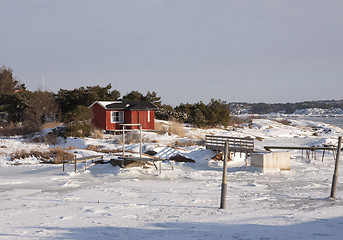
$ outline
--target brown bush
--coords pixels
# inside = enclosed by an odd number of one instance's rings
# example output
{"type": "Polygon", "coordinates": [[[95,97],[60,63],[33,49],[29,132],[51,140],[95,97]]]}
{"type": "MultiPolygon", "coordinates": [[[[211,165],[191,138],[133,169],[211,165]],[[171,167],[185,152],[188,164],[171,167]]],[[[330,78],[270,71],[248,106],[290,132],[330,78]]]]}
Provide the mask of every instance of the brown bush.
{"type": "Polygon", "coordinates": [[[181,141],[177,140],[176,142],[175,140],[175,145],[181,147],[188,147],[196,145],[195,142],[196,141],[190,140],[181,141]]]}
{"type": "Polygon", "coordinates": [[[104,137],[104,135],[102,131],[97,129],[95,130],[93,130],[91,134],[91,137],[97,139],[103,139],[104,137]]]}
{"type": "Polygon", "coordinates": [[[230,120],[230,125],[232,126],[237,125],[239,126],[244,124],[248,121],[245,119],[234,116],[232,116],[230,120]]]}
{"type": "Polygon", "coordinates": [[[157,132],[157,133],[161,135],[166,133],[167,132],[167,128],[162,122],[156,121],[155,122],[155,129],[157,132]]]}
{"type": "Polygon", "coordinates": [[[291,125],[292,122],[290,120],[286,119],[281,119],[283,120],[277,120],[277,122],[278,122],[285,125],[291,125]]]}
{"type": "Polygon", "coordinates": [[[66,151],[61,148],[55,148],[51,150],[53,154],[53,163],[58,164],[63,162],[63,160],[69,160],[74,159],[74,154],[71,153],[66,151]]]}
{"type": "Polygon", "coordinates": [[[97,151],[97,152],[101,153],[106,153],[104,154],[109,153],[118,153],[122,152],[122,150],[116,149],[101,149],[97,151]]]}
{"type": "Polygon", "coordinates": [[[32,126],[22,126],[8,125],[0,129],[0,136],[19,136],[17,135],[24,136],[29,135],[34,133],[40,130],[38,129],[40,128],[36,128],[32,126]]]}
{"type": "Polygon", "coordinates": [[[41,141],[40,137],[36,137],[31,139],[30,138],[29,142],[34,143],[40,143],[41,141]]]}
{"type": "Polygon", "coordinates": [[[179,147],[188,147],[197,145],[200,146],[204,145],[205,141],[202,139],[196,140],[192,139],[194,140],[184,140],[180,141],[180,140],[175,141],[175,145],[179,147]]]}
{"type": "Polygon", "coordinates": [[[74,146],[70,146],[64,149],[68,151],[69,150],[71,150],[78,149],[74,146]]]}
{"type": "Polygon", "coordinates": [[[179,136],[180,137],[185,137],[185,130],[182,124],[181,124],[177,122],[170,122],[169,128],[168,131],[169,134],[174,134],[179,136]]]}
{"type": "Polygon", "coordinates": [[[49,144],[56,145],[58,142],[58,135],[56,134],[57,133],[51,132],[42,137],[42,142],[47,143],[45,144],[49,144]]]}
{"type": "Polygon", "coordinates": [[[43,162],[62,163],[63,160],[69,160],[74,158],[74,154],[70,153],[66,151],[61,148],[53,148],[48,151],[44,151],[44,152],[36,150],[27,151],[25,150],[17,150],[15,153],[11,154],[11,160],[13,161],[19,159],[23,159],[31,157],[35,157],[43,162]]]}
{"type": "Polygon", "coordinates": [[[12,161],[16,159],[22,159],[26,158],[30,156],[28,152],[24,150],[16,150],[15,152],[11,154],[11,159],[12,161]]]}
{"type": "MultiPolygon", "coordinates": [[[[125,144],[132,144],[139,143],[140,141],[140,132],[138,130],[134,130],[134,131],[125,132],[125,144]]],[[[142,142],[152,142],[155,141],[149,138],[150,137],[145,136],[142,133],[142,142]]],[[[122,136],[119,136],[116,141],[117,144],[123,144],[123,140],[122,136]]]]}
{"type": "Polygon", "coordinates": [[[51,158],[51,153],[48,151],[43,152],[36,150],[27,151],[25,150],[17,150],[17,151],[11,154],[11,159],[12,161],[18,159],[23,159],[31,157],[35,157],[39,159],[46,160],[47,160],[51,158]]]}
{"type": "MultiPolygon", "coordinates": [[[[139,131],[132,131],[128,132],[125,132],[125,144],[129,144],[138,143],[140,142],[140,135],[139,131]]],[[[119,144],[123,144],[123,140],[122,136],[118,139],[117,143],[119,144]]]]}
{"type": "Polygon", "coordinates": [[[44,129],[49,129],[57,127],[61,125],[61,123],[59,122],[48,122],[44,123],[41,127],[42,131],[44,129]]]}
{"type": "Polygon", "coordinates": [[[86,150],[97,151],[104,146],[98,145],[88,145],[86,148],[86,150]]]}

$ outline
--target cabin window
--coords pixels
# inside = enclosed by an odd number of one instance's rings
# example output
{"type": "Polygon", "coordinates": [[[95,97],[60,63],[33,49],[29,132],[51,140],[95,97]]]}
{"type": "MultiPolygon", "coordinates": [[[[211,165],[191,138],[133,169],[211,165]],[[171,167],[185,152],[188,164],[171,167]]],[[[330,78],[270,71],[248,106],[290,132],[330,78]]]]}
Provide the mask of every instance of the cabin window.
{"type": "Polygon", "coordinates": [[[150,122],[150,110],[148,110],[147,113],[147,121],[150,122]]]}
{"type": "Polygon", "coordinates": [[[123,123],[124,121],[124,112],[122,111],[112,111],[111,114],[111,122],[114,123],[123,123]]]}

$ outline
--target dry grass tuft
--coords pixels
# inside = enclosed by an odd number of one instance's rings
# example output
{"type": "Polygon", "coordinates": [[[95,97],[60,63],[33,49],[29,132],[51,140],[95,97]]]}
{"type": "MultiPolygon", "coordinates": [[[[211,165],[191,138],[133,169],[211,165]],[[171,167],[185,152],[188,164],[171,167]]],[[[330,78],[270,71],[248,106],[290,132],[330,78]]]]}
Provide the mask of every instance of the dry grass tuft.
{"type": "Polygon", "coordinates": [[[232,116],[230,121],[230,125],[233,126],[241,126],[247,122],[247,120],[236,116],[232,116]]]}
{"type": "Polygon", "coordinates": [[[46,122],[48,123],[44,123],[41,127],[42,131],[44,129],[49,129],[57,127],[61,125],[61,123],[59,122],[46,122]]]}
{"type": "Polygon", "coordinates": [[[52,132],[49,133],[42,137],[42,142],[43,142],[50,145],[55,145],[57,144],[59,139],[58,140],[58,135],[52,132]]]}
{"type": "Polygon", "coordinates": [[[71,150],[78,149],[74,146],[70,146],[64,149],[68,151],[69,150],[71,150]]]}
{"type": "Polygon", "coordinates": [[[155,122],[155,130],[159,131],[158,132],[158,133],[163,134],[167,132],[167,128],[162,122],[156,121],[155,122]]]}
{"type": "Polygon", "coordinates": [[[74,154],[68,152],[59,147],[60,148],[54,148],[44,152],[36,150],[27,151],[25,150],[18,150],[12,154],[11,155],[11,159],[12,161],[20,159],[26,159],[24,158],[34,157],[42,161],[42,162],[51,163],[56,163],[54,164],[62,163],[63,160],[69,160],[74,158],[74,154]]]}
{"type": "Polygon", "coordinates": [[[103,139],[104,137],[104,135],[102,131],[100,130],[94,130],[93,132],[92,130],[91,136],[92,138],[99,139],[103,139]]]}
{"type": "Polygon", "coordinates": [[[63,162],[63,160],[69,160],[74,158],[74,154],[71,153],[66,151],[61,148],[55,148],[50,150],[51,153],[52,151],[53,159],[53,163],[55,164],[59,164],[63,162]]]}
{"type": "Polygon", "coordinates": [[[202,139],[196,140],[192,139],[194,140],[184,140],[180,141],[180,140],[175,141],[175,145],[179,147],[187,147],[194,146],[198,145],[196,146],[201,146],[205,144],[205,141],[202,139]]]}
{"type": "Polygon", "coordinates": [[[281,119],[283,120],[278,120],[276,121],[282,124],[287,125],[287,126],[292,124],[292,122],[291,121],[286,119],[281,119]]]}
{"type": "Polygon", "coordinates": [[[118,153],[122,152],[122,150],[116,149],[101,149],[96,152],[108,154],[113,153],[118,153]]]}
{"type": "Polygon", "coordinates": [[[177,122],[171,122],[169,126],[168,133],[170,134],[174,134],[179,136],[180,137],[185,137],[185,130],[182,124],[181,124],[177,122]]]}
{"type": "Polygon", "coordinates": [[[30,135],[38,131],[39,131],[39,129],[34,127],[35,126],[24,126],[22,125],[18,126],[12,125],[7,125],[0,129],[0,136],[18,136],[20,135],[25,136],[30,135]]]}
{"type": "MultiPolygon", "coordinates": [[[[139,143],[140,141],[140,135],[139,131],[132,131],[128,132],[125,132],[125,144],[130,144],[139,143]]],[[[117,143],[119,144],[123,144],[123,141],[122,136],[118,139],[117,143]]]]}
{"type": "Polygon", "coordinates": [[[100,148],[104,147],[100,145],[88,145],[86,148],[86,150],[89,150],[98,152],[100,148]]]}
{"type": "MultiPolygon", "coordinates": [[[[140,142],[140,134],[139,130],[135,130],[133,131],[125,132],[125,144],[136,144],[140,142]]],[[[154,142],[154,140],[143,134],[142,135],[142,142],[145,143],[150,142],[154,142]]],[[[122,135],[116,138],[116,143],[119,144],[123,144],[123,140],[122,135]]]]}

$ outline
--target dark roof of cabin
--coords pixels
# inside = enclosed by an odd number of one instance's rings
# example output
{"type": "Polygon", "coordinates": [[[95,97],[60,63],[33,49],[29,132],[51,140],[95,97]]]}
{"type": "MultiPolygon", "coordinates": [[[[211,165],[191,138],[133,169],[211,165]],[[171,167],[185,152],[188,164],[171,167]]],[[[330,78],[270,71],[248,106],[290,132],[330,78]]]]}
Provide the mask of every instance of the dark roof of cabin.
{"type": "Polygon", "coordinates": [[[153,104],[147,101],[137,102],[128,102],[122,101],[124,102],[119,102],[106,105],[106,109],[109,110],[128,110],[132,111],[141,110],[157,110],[158,108],[153,104]]]}

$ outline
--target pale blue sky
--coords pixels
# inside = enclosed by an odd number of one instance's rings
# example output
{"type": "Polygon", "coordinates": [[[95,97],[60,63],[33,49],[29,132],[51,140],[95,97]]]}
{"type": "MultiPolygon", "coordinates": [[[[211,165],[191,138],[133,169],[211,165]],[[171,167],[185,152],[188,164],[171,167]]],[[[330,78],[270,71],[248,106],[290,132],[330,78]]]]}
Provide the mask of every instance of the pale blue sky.
{"type": "Polygon", "coordinates": [[[212,98],[221,99],[230,102],[238,101],[255,102],[291,102],[324,99],[343,99],[343,0],[173,0],[92,0],[1,0],[0,15],[1,28],[0,35],[0,64],[13,68],[15,74],[31,91],[41,87],[44,74],[46,89],[56,92],[61,88],[66,89],[97,85],[105,86],[109,83],[123,95],[132,90],[137,90],[143,93],[154,90],[161,96],[164,103],[175,105],[180,103],[204,101],[206,103],[212,98]]]}

